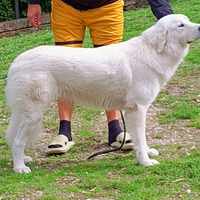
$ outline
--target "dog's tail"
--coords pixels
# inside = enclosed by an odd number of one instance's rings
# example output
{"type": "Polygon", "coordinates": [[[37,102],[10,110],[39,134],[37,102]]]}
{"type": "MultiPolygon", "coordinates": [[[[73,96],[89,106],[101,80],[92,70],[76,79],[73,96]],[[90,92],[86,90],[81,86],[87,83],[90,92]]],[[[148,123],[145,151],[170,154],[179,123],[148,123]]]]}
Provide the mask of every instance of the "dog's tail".
{"type": "Polygon", "coordinates": [[[18,119],[17,112],[15,115],[14,111],[11,116],[11,118],[8,126],[6,132],[5,137],[6,135],[6,140],[9,147],[12,148],[12,144],[15,137],[18,131],[19,121],[19,117],[18,119]]]}
{"type": "MultiPolygon", "coordinates": [[[[12,112],[10,121],[7,129],[6,132],[5,137],[6,135],[6,140],[8,145],[11,149],[12,151],[12,145],[14,140],[17,135],[20,130],[21,132],[21,130],[20,126],[23,124],[23,126],[26,122],[22,120],[25,118],[21,118],[19,113],[17,112],[12,112]]],[[[26,144],[26,148],[28,148],[32,146],[38,139],[42,130],[42,124],[41,120],[38,120],[32,127],[28,127],[31,128],[29,135],[28,140],[26,144]]]]}

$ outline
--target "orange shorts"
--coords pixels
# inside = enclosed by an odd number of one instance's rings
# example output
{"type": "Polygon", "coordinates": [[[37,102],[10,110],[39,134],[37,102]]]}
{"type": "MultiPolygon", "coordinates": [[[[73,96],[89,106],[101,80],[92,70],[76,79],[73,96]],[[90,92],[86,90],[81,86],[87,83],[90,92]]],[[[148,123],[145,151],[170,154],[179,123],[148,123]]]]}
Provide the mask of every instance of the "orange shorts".
{"type": "Polygon", "coordinates": [[[113,3],[97,8],[85,11],[81,11],[74,8],[66,4],[60,0],[52,0],[51,5],[52,6],[51,19],[52,26],[55,43],[57,45],[62,45],[74,47],[81,47],[84,39],[85,32],[86,26],[89,30],[90,36],[92,40],[94,47],[102,46],[111,44],[118,43],[122,40],[124,24],[123,11],[124,0],[119,0],[113,3]]]}

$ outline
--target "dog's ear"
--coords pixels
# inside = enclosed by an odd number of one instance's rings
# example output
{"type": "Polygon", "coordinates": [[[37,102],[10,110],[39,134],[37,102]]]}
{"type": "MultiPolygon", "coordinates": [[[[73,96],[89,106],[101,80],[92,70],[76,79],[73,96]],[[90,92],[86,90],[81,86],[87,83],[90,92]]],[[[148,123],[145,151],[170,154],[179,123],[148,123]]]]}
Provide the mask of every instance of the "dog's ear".
{"type": "Polygon", "coordinates": [[[148,29],[142,33],[142,36],[145,37],[157,52],[158,53],[164,52],[163,51],[167,41],[167,35],[168,31],[166,29],[162,29],[155,26],[153,27],[152,27],[148,29]]]}
{"type": "Polygon", "coordinates": [[[163,32],[157,33],[150,39],[150,41],[152,45],[156,50],[159,54],[160,53],[163,52],[165,45],[167,41],[167,32],[165,29],[163,32]]]}

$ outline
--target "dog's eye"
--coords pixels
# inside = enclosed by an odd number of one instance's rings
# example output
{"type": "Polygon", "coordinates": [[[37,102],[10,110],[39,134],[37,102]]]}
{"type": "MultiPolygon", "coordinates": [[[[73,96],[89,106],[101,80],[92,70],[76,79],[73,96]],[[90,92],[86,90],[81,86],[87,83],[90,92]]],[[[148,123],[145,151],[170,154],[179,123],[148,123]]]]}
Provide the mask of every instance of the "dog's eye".
{"type": "Polygon", "coordinates": [[[184,26],[183,22],[182,24],[177,27],[184,27],[184,26]]]}

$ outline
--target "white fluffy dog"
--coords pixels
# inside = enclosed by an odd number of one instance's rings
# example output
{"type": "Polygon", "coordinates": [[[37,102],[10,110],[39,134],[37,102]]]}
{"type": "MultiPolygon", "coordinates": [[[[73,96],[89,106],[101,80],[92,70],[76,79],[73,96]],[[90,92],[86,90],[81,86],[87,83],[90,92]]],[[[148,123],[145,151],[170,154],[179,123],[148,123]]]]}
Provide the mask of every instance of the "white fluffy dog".
{"type": "Polygon", "coordinates": [[[146,142],[145,133],[145,125],[147,109],[157,96],[159,92],[174,73],[183,59],[187,54],[190,43],[200,38],[200,24],[191,23],[186,16],[179,14],[173,14],[162,18],[156,24],[145,31],[138,37],[134,37],[128,41],[117,44],[96,48],[72,48],[56,46],[41,46],[27,51],[18,56],[12,64],[9,70],[6,91],[7,101],[12,113],[11,118],[6,134],[6,138],[12,152],[15,172],[24,173],[29,173],[30,169],[25,164],[26,160],[30,162],[31,158],[24,155],[24,149],[35,140],[37,135],[41,132],[41,120],[50,103],[60,98],[86,105],[91,107],[109,110],[124,110],[127,130],[130,133],[135,144],[136,155],[139,163],[145,165],[150,165],[159,164],[155,159],[149,159],[149,155],[156,155],[159,153],[154,149],[149,149],[146,142]]]}

